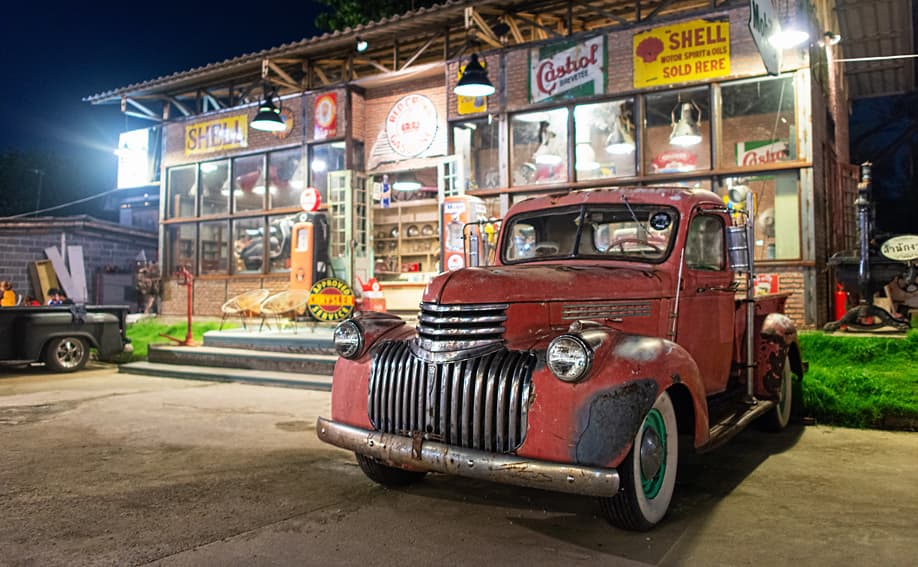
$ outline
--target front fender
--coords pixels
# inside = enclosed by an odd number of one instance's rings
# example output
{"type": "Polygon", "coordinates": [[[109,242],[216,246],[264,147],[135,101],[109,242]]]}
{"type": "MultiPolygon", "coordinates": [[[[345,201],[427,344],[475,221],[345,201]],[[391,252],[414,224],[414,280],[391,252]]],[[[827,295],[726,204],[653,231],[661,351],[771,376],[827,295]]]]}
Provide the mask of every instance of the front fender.
{"type": "MultiPolygon", "coordinates": [[[[627,454],[640,423],[661,392],[677,388],[688,392],[689,407],[679,408],[693,415],[696,446],[705,443],[708,437],[708,418],[703,385],[696,363],[683,347],[664,339],[626,334],[608,329],[595,352],[593,368],[583,381],[573,384],[559,381],[543,363],[533,374],[534,397],[529,414],[529,428],[526,441],[519,451],[519,455],[553,461],[572,462],[584,465],[607,467],[616,467],[627,454]]],[[[544,360],[544,344],[540,359],[544,360]]]]}

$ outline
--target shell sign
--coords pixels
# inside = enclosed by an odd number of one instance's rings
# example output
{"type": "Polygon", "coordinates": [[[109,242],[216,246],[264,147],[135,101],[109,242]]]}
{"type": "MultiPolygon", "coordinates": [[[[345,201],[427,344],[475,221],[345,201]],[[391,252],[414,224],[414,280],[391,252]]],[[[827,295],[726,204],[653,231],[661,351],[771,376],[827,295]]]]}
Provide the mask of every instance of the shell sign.
{"type": "Polygon", "coordinates": [[[355,304],[353,290],[344,282],[334,278],[326,278],[315,283],[310,290],[307,309],[312,317],[318,321],[339,321],[348,317],[353,311],[355,304]]]}
{"type": "Polygon", "coordinates": [[[641,88],[694,81],[726,76],[730,75],[730,48],[729,21],[726,16],[682,22],[637,33],[633,36],[634,88],[641,88]]]}

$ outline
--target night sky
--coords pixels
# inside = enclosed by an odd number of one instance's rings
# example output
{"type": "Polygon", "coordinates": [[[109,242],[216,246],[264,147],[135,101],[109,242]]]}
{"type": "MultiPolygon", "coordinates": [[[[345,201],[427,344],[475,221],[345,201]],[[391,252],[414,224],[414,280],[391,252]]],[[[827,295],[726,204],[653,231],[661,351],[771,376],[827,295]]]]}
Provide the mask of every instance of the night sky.
{"type": "Polygon", "coordinates": [[[102,192],[115,186],[116,158],[113,152],[121,131],[150,126],[152,122],[124,117],[118,104],[98,106],[81,101],[85,97],[316,35],[314,24],[317,9],[314,2],[255,4],[243,11],[240,4],[165,1],[147,4],[98,2],[6,2],[0,34],[0,60],[3,64],[2,119],[0,130],[0,152],[38,152],[77,157],[86,171],[80,172],[102,192]]]}

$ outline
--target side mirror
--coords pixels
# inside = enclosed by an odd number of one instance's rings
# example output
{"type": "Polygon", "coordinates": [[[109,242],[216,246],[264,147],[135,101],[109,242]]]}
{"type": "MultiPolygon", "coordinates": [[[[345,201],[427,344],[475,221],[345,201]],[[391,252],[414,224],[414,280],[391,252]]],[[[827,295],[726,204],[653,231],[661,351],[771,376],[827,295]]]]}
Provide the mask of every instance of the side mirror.
{"type": "Polygon", "coordinates": [[[736,272],[744,273],[750,271],[750,254],[747,226],[731,226],[727,228],[727,240],[729,260],[731,268],[736,272]]]}

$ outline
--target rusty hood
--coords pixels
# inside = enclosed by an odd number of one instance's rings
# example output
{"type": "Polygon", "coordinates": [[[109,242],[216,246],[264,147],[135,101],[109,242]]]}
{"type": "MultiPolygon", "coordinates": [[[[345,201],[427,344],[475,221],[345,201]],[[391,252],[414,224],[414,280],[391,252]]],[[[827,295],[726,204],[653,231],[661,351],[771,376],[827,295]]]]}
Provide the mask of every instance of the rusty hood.
{"type": "Polygon", "coordinates": [[[544,302],[563,301],[617,300],[658,298],[672,294],[672,286],[664,273],[656,270],[614,266],[576,265],[548,265],[500,266],[481,268],[468,268],[442,274],[433,280],[425,290],[423,301],[444,304],[544,302]]]}

